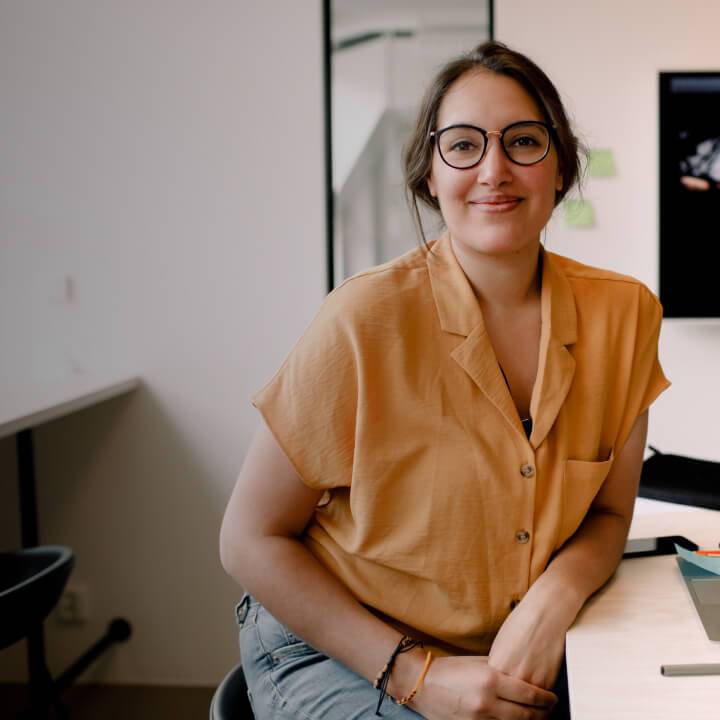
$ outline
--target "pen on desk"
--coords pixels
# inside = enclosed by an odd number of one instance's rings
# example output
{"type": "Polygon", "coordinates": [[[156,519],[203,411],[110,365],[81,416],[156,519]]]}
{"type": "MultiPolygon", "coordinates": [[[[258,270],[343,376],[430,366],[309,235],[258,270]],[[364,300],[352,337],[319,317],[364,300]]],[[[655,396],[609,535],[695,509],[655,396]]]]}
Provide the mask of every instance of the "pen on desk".
{"type": "Polygon", "coordinates": [[[696,550],[695,553],[699,555],[714,557],[720,557],[720,550],[696,550]]]}
{"type": "Polygon", "coordinates": [[[660,669],[663,676],[688,676],[711,675],[720,675],[720,664],[682,664],[678,665],[662,665],[660,669]]]}

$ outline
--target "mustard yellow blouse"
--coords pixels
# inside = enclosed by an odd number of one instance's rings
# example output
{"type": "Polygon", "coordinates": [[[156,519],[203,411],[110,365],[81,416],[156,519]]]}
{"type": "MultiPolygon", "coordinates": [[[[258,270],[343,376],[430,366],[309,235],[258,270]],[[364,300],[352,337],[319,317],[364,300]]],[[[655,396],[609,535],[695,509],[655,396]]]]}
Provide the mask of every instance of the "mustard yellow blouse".
{"type": "Polygon", "coordinates": [[[542,249],[541,330],[539,368],[531,399],[532,432],[528,440],[485,330],[481,309],[445,235],[430,245],[346,280],[326,298],[318,313],[275,376],[252,399],[304,483],[325,492],[305,532],[304,544],[365,606],[400,630],[424,639],[439,654],[487,654],[495,634],[510,610],[545,569],[552,555],[578,528],[638,417],[669,384],[656,357],[662,310],[657,298],[635,278],[591,267],[542,249]]]}

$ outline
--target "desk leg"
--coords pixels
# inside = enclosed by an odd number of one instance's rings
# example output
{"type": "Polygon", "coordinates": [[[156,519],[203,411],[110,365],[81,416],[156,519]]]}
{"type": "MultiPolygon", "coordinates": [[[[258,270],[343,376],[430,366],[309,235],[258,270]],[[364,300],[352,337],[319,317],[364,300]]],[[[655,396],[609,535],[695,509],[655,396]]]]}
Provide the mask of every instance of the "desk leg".
{"type": "MultiPolygon", "coordinates": [[[[17,432],[16,443],[18,470],[22,544],[23,548],[36,547],[39,543],[33,440],[31,428],[17,432]]],[[[27,636],[27,652],[30,693],[31,698],[42,697],[47,691],[48,679],[45,658],[44,636],[42,622],[27,636]]]]}
{"type": "Polygon", "coordinates": [[[32,429],[28,429],[18,432],[16,438],[17,460],[18,466],[22,545],[23,548],[35,547],[39,544],[38,531],[37,506],[33,442],[32,429]]]}

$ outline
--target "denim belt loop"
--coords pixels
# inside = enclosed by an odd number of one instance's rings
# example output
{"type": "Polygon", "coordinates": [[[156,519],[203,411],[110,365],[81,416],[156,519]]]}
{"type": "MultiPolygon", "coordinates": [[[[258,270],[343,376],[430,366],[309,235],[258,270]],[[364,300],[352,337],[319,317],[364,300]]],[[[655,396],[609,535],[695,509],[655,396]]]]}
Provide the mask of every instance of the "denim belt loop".
{"type": "Polygon", "coordinates": [[[245,620],[249,611],[250,605],[250,594],[247,592],[245,592],[242,597],[240,601],[235,608],[237,623],[241,628],[245,620]]]}

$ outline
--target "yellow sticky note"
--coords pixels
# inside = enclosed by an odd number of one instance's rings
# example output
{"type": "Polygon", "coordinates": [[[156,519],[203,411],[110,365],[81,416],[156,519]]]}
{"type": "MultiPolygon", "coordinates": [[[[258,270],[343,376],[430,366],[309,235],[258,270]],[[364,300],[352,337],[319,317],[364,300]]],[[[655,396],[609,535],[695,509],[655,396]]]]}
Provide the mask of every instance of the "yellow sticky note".
{"type": "Polygon", "coordinates": [[[566,199],[564,203],[564,216],[567,225],[571,227],[588,228],[594,226],[594,212],[592,206],[588,201],[580,199],[566,199]]]}
{"type": "Polygon", "coordinates": [[[591,177],[607,177],[615,175],[615,166],[613,154],[610,149],[593,149],[589,151],[588,162],[588,175],[591,177]]]}

